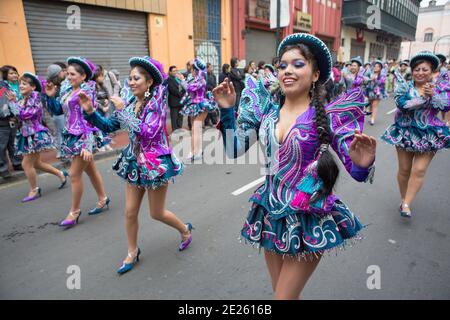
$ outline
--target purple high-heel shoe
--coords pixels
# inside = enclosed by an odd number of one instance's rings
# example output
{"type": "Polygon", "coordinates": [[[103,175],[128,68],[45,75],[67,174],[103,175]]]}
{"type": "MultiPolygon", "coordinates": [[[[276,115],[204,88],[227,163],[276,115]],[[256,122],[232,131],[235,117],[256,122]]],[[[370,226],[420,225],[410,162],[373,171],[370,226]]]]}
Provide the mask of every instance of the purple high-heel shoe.
{"type": "Polygon", "coordinates": [[[81,210],[79,210],[75,212],[70,212],[69,215],[70,216],[76,219],[72,220],[70,220],[66,219],[60,222],[59,225],[61,227],[70,228],[78,224],[78,221],[82,213],[81,210]],[[76,216],[74,215],[78,212],[79,212],[78,216],[76,216]]]}
{"type": "Polygon", "coordinates": [[[32,201],[37,199],[41,197],[41,188],[39,187],[36,188],[32,190],[34,191],[38,191],[37,192],[34,196],[28,196],[24,198],[23,198],[21,202],[23,203],[32,201]]]}
{"type": "Polygon", "coordinates": [[[186,225],[188,230],[190,233],[188,239],[184,240],[184,241],[182,240],[181,244],[179,246],[179,251],[184,251],[189,246],[192,241],[192,234],[191,232],[194,228],[191,223],[187,223],[186,225]]]}

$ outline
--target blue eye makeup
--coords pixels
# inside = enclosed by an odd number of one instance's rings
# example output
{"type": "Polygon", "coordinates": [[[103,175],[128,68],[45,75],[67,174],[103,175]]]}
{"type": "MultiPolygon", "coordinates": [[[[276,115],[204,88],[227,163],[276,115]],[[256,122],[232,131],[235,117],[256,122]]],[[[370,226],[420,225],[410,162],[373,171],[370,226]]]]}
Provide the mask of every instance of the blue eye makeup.
{"type": "MultiPolygon", "coordinates": [[[[293,61],[292,64],[296,69],[304,67],[306,65],[304,61],[299,59],[293,61]]],[[[279,65],[279,69],[281,70],[285,70],[287,68],[288,64],[287,62],[281,62],[279,65]]]]}
{"type": "Polygon", "coordinates": [[[305,62],[302,60],[295,60],[293,64],[295,66],[293,67],[300,68],[301,68],[305,66],[305,62]]]}

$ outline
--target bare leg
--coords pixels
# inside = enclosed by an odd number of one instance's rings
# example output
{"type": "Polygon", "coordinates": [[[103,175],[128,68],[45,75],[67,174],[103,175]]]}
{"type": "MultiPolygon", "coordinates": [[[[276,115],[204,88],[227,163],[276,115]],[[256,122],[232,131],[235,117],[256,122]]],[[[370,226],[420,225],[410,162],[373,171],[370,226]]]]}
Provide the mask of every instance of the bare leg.
{"type": "MultiPolygon", "coordinates": [[[[77,213],[80,209],[80,204],[83,192],[83,186],[82,175],[85,168],[87,164],[79,155],[73,158],[69,174],[71,179],[72,197],[72,202],[70,212],[77,213]]],[[[66,219],[73,220],[74,217],[69,214],[66,219]]]]}
{"type": "Polygon", "coordinates": [[[95,163],[96,162],[92,160],[85,166],[84,170],[90,179],[91,183],[96,191],[100,205],[99,207],[103,206],[105,201],[107,197],[104,188],[103,180],[99,172],[96,167],[95,163]]]}
{"type": "Polygon", "coordinates": [[[410,178],[408,182],[408,186],[404,202],[409,205],[411,205],[422,186],[428,168],[435,154],[431,153],[432,154],[415,154],[414,161],[411,172],[410,178]]]}
{"type": "Polygon", "coordinates": [[[375,123],[376,119],[378,106],[380,102],[380,100],[373,100],[372,103],[372,112],[371,119],[372,123],[375,123]]]}
{"type": "Polygon", "coordinates": [[[178,230],[183,237],[186,233],[188,238],[190,233],[187,233],[187,228],[185,224],[173,213],[165,208],[165,202],[168,186],[166,185],[158,188],[159,189],[153,190],[149,189],[148,194],[150,213],[151,217],[154,219],[164,223],[178,230]]]}
{"type": "MultiPolygon", "coordinates": [[[[125,219],[125,227],[127,235],[128,245],[128,252],[136,252],[138,231],[139,226],[138,221],[138,216],[140,207],[145,190],[129,184],[127,184],[126,189],[126,196],[125,219]]],[[[124,261],[126,263],[130,263],[134,260],[128,256],[124,261]]]]}
{"type": "Polygon", "coordinates": [[[265,251],[265,259],[268,270],[271,278],[273,291],[275,292],[276,289],[279,276],[280,275],[283,262],[283,257],[280,255],[272,253],[266,250],[265,251]]]}
{"type": "Polygon", "coordinates": [[[414,153],[401,150],[397,148],[398,164],[398,170],[397,179],[401,196],[402,201],[404,201],[406,195],[407,189],[412,167],[414,157],[414,153]]]}
{"type": "Polygon", "coordinates": [[[36,171],[34,167],[34,164],[36,160],[36,155],[37,154],[33,153],[31,154],[27,154],[23,156],[22,165],[23,168],[26,176],[30,185],[30,190],[28,196],[32,196],[36,195],[37,191],[37,176],[36,171]]]}
{"type": "Polygon", "coordinates": [[[207,112],[203,112],[195,117],[193,120],[192,129],[192,140],[191,149],[192,153],[194,156],[199,155],[201,155],[202,149],[202,139],[203,123],[207,115],[207,112]]]}
{"type": "Polygon", "coordinates": [[[307,282],[315,270],[319,263],[321,258],[315,258],[311,261],[299,261],[295,258],[289,257],[284,257],[282,266],[275,292],[275,300],[295,300],[300,299],[300,295],[307,282]]]}
{"type": "Polygon", "coordinates": [[[56,176],[63,182],[65,178],[63,172],[57,169],[51,165],[43,162],[40,159],[40,153],[38,153],[35,161],[34,166],[35,168],[44,172],[52,174],[56,176]]]}

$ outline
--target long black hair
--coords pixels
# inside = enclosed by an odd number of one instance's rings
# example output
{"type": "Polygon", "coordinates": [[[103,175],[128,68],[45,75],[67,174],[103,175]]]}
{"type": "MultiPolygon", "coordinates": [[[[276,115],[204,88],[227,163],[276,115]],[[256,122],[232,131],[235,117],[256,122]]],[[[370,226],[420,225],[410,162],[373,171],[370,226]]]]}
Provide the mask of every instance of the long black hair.
{"type": "MultiPolygon", "coordinates": [[[[319,81],[313,83],[310,93],[311,101],[311,105],[314,106],[315,112],[314,120],[320,145],[317,151],[318,156],[317,171],[319,177],[323,182],[323,188],[310,200],[313,202],[318,199],[331,193],[339,175],[339,169],[333,156],[329,150],[329,146],[331,142],[330,135],[330,130],[324,105],[326,93],[323,83],[319,81]]],[[[295,45],[286,46],[280,53],[279,59],[281,60],[281,58],[285,52],[295,49],[299,50],[305,59],[311,63],[313,72],[315,72],[319,70],[317,61],[314,55],[309,48],[309,47],[303,44],[297,44],[295,45]]],[[[284,104],[285,100],[284,95],[280,95],[280,107],[284,104]]]]}

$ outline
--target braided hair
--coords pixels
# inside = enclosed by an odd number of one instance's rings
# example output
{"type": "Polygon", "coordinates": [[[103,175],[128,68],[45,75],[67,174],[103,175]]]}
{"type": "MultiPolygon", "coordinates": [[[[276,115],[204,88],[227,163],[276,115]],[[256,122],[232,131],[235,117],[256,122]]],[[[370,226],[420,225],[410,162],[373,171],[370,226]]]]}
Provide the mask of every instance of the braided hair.
{"type": "MultiPolygon", "coordinates": [[[[329,146],[331,142],[330,135],[330,129],[328,124],[328,120],[325,109],[325,100],[326,92],[323,83],[317,82],[312,84],[312,88],[310,92],[311,101],[311,105],[314,106],[315,112],[314,120],[319,139],[320,147],[318,150],[317,167],[317,172],[318,176],[323,182],[323,187],[311,199],[311,203],[318,199],[331,193],[339,175],[339,168],[332,154],[329,150],[329,146]]],[[[297,44],[295,45],[286,46],[281,52],[279,58],[281,58],[285,52],[296,49],[311,63],[313,72],[315,72],[319,70],[316,58],[309,48],[309,47],[304,44],[297,44]]],[[[285,96],[281,94],[279,95],[280,103],[280,107],[285,103],[285,96]]]]}

